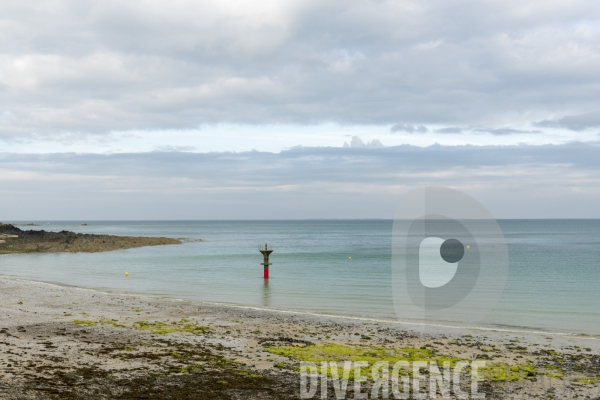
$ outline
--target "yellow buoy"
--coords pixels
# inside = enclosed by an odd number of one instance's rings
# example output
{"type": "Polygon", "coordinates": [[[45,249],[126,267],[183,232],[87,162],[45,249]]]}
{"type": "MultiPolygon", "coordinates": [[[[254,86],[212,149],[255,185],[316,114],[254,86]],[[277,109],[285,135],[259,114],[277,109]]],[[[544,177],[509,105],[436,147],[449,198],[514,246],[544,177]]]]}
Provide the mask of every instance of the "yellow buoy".
{"type": "Polygon", "coordinates": [[[126,277],[129,276],[128,272],[125,272],[125,275],[126,277]]]}
{"type": "Polygon", "coordinates": [[[348,259],[352,259],[351,255],[350,257],[349,255],[348,259]]]}

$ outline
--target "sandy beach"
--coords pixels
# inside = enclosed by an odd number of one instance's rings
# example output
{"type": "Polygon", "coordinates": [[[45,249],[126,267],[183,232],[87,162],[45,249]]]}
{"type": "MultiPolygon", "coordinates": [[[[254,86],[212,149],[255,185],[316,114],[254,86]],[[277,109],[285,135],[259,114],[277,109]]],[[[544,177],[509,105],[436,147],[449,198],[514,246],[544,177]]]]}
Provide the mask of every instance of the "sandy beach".
{"type": "MultiPolygon", "coordinates": [[[[533,396],[541,398],[548,395],[536,382],[552,376],[554,398],[560,398],[568,377],[572,397],[597,398],[598,355],[596,339],[517,335],[504,332],[439,333],[417,334],[398,324],[280,312],[137,295],[112,293],[19,280],[2,276],[0,283],[2,313],[0,327],[0,397],[4,399],[113,399],[299,399],[299,361],[358,359],[368,351],[378,351],[380,355],[413,351],[414,359],[447,360],[484,360],[492,366],[507,363],[517,372],[519,366],[527,366],[513,376],[509,371],[510,388],[505,387],[506,379],[493,377],[493,367],[480,386],[488,398],[504,398],[507,393],[519,396],[524,383],[533,396]]],[[[346,398],[353,398],[351,384],[346,398]]]]}

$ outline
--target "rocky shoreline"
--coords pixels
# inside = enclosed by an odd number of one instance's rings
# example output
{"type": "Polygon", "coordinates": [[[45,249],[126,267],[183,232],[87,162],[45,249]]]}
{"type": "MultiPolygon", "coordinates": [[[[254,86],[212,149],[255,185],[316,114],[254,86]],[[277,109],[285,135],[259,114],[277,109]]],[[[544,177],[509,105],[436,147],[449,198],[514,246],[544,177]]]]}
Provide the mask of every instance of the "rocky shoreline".
{"type": "Polygon", "coordinates": [[[0,254],[35,253],[80,252],[87,252],[91,253],[150,246],[181,244],[183,239],[178,239],[162,237],[136,237],[78,233],[68,231],[54,232],[49,232],[42,230],[23,230],[13,225],[0,223],[0,254]]]}

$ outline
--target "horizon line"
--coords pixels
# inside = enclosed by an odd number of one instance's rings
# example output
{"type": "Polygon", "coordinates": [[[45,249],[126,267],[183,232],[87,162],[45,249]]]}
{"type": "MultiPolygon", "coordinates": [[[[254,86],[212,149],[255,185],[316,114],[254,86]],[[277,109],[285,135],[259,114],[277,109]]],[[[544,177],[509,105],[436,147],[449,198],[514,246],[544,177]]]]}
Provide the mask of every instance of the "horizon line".
{"type": "MultiPolygon", "coordinates": [[[[250,222],[255,221],[344,221],[353,220],[376,221],[394,221],[396,218],[384,218],[368,217],[366,218],[292,218],[270,219],[50,219],[24,220],[20,219],[16,220],[2,220],[0,217],[0,223],[8,223],[12,224],[16,223],[24,225],[39,222],[235,222],[246,221],[250,222]]],[[[507,218],[493,218],[496,220],[524,220],[578,220],[600,220],[600,217],[562,217],[550,218],[546,217],[534,218],[522,218],[511,217],[507,218]]]]}

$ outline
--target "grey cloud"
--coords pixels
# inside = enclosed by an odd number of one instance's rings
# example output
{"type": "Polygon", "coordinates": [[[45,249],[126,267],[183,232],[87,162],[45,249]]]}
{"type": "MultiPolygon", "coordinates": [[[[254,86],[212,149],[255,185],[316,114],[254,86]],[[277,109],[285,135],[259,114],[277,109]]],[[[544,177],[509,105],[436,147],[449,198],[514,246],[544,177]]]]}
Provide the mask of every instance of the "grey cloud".
{"type": "Polygon", "coordinates": [[[600,142],[557,145],[471,146],[448,146],[436,145],[424,148],[406,145],[373,149],[362,147],[341,148],[327,147],[317,148],[299,147],[277,153],[258,152],[216,153],[165,152],[101,154],[48,154],[42,155],[0,153],[0,181],[3,189],[0,199],[0,219],[73,219],[110,218],[114,219],[225,218],[349,218],[370,217],[391,218],[399,197],[412,187],[431,185],[453,187],[467,192],[491,208],[496,215],[507,217],[599,217],[597,205],[600,198],[600,142]]]}
{"type": "Polygon", "coordinates": [[[62,153],[37,155],[0,153],[0,169],[89,176],[154,177],[199,179],[219,185],[240,184],[244,186],[278,185],[310,183],[318,176],[321,181],[345,183],[373,181],[389,184],[398,172],[414,173],[440,171],[456,168],[474,169],[492,167],[505,168],[516,165],[564,165],[580,170],[598,170],[600,166],[600,142],[582,143],[577,142],[563,145],[459,146],[436,145],[425,147],[406,145],[377,148],[369,147],[356,137],[361,144],[349,148],[329,147],[297,147],[278,153],[254,151],[237,153],[231,152],[198,153],[169,151],[141,153],[89,154],[62,153]]]}
{"type": "Polygon", "coordinates": [[[510,128],[476,128],[471,131],[477,132],[490,133],[494,135],[501,135],[524,134],[528,134],[532,133],[537,134],[542,132],[538,130],[526,130],[510,128]]]}
{"type": "Polygon", "coordinates": [[[600,127],[600,111],[570,116],[567,116],[557,120],[545,120],[537,122],[536,125],[541,127],[564,128],[575,131],[581,131],[590,128],[596,128],[600,127]]]}
{"type": "Polygon", "coordinates": [[[415,132],[422,133],[428,132],[428,130],[425,126],[421,125],[415,126],[411,124],[398,123],[398,124],[393,125],[390,129],[391,132],[395,132],[402,131],[411,133],[415,132]]]}
{"type": "Polygon", "coordinates": [[[179,0],[166,3],[125,3],[56,0],[51,8],[38,1],[27,0],[3,3],[0,7],[0,113],[9,112],[11,116],[0,118],[0,135],[53,135],[58,132],[103,133],[114,131],[195,128],[202,124],[229,123],[266,124],[276,123],[307,124],[326,122],[385,125],[411,120],[416,128],[430,124],[475,126],[500,123],[515,115],[564,114],[564,110],[589,110],[597,104],[600,64],[597,45],[600,33],[593,25],[600,17],[600,10],[587,0],[551,4],[540,0],[498,2],[413,0],[406,2],[351,0],[267,2],[196,2],[179,0]],[[587,29],[577,29],[584,21],[591,21],[587,29]]]}
{"type": "Polygon", "coordinates": [[[441,128],[436,130],[437,133],[450,133],[448,134],[460,133],[462,132],[462,128],[458,127],[448,127],[444,128],[441,128]]]}

